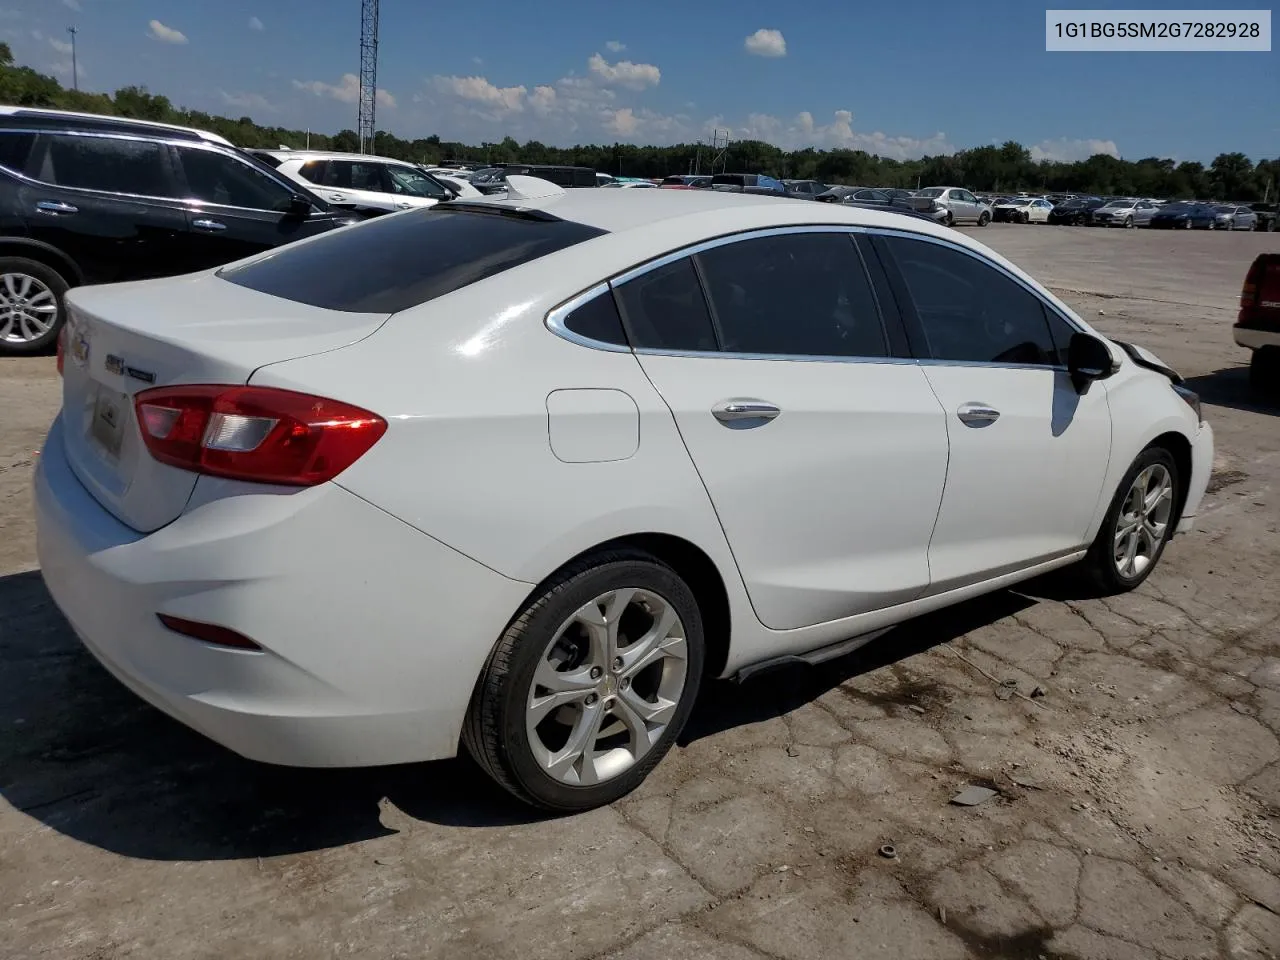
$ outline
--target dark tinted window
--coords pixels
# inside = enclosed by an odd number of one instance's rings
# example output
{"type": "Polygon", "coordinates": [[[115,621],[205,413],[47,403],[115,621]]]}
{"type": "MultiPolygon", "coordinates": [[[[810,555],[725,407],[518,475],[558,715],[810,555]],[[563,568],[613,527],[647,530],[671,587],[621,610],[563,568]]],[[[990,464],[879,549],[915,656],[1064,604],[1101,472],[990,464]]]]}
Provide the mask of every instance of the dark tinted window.
{"type": "Polygon", "coordinates": [[[267,153],[254,153],[255,158],[261,162],[273,168],[278,168],[283,161],[279,158],[267,153]]]}
{"type": "Polygon", "coordinates": [[[1050,365],[1058,363],[1057,354],[1040,300],[1021,285],[975,257],[935,243],[896,237],[884,238],[902,274],[927,338],[932,357],[939,360],[1050,365]]]}
{"type": "Polygon", "coordinates": [[[213,150],[179,147],[178,151],[181,167],[187,182],[189,196],[202,202],[251,209],[284,212],[290,208],[293,192],[257,168],[232,156],[213,150]]]}
{"type": "Polygon", "coordinates": [[[36,135],[28,133],[0,133],[0,164],[12,170],[24,173],[36,135]]]}
{"type": "Polygon", "coordinates": [[[327,161],[319,160],[306,162],[300,167],[298,173],[305,180],[314,184],[323,184],[326,176],[327,161]]]}
{"type": "Polygon", "coordinates": [[[383,180],[383,168],[381,164],[369,162],[338,160],[330,160],[328,164],[326,174],[322,182],[326,186],[376,192],[387,192],[383,180]]]}
{"type": "Polygon", "coordinates": [[[726,352],[811,356],[887,356],[887,347],[874,296],[859,257],[849,237],[843,234],[805,233],[745,240],[720,246],[698,255],[726,352]]]}
{"type": "Polygon", "coordinates": [[[613,294],[608,290],[571,311],[564,321],[564,326],[571,332],[594,340],[617,345],[626,346],[627,340],[613,294]]]}
{"type": "Polygon", "coordinates": [[[1044,313],[1049,326],[1055,349],[1054,363],[1061,366],[1067,366],[1069,344],[1072,337],[1078,331],[1057,313],[1045,306],[1044,313]]]}
{"type": "Polygon", "coordinates": [[[392,313],[416,306],[494,275],[602,234],[599,229],[568,221],[483,212],[445,205],[378,219],[295,246],[286,246],[267,258],[221,272],[225,279],[261,292],[323,308],[351,312],[392,313]]]}
{"type": "Polygon", "coordinates": [[[632,344],[638,348],[698,351],[716,351],[717,346],[704,296],[691,260],[682,258],[618,286],[616,292],[624,312],[632,344]]]}
{"type": "Polygon", "coordinates": [[[165,148],[156,142],[93,136],[51,136],[36,179],[61,186],[147,196],[171,196],[172,191],[165,161],[165,148]]]}

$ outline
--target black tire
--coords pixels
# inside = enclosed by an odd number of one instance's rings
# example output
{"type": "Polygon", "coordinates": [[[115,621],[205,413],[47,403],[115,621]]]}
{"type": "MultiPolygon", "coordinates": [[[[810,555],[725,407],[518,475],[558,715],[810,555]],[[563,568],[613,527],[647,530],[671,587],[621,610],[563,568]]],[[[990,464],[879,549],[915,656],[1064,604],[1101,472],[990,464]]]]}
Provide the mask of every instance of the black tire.
{"type": "Polygon", "coordinates": [[[1249,385],[1251,393],[1257,398],[1265,400],[1274,400],[1280,398],[1280,346],[1266,346],[1254,351],[1251,358],[1249,373],[1249,385]]]}
{"type": "Polygon", "coordinates": [[[1183,222],[1183,227],[1188,230],[1192,228],[1192,223],[1190,219],[1188,219],[1183,222]]]}
{"type": "Polygon", "coordinates": [[[948,211],[945,218],[944,223],[948,228],[954,226],[954,217],[952,213],[948,211]]]}
{"type": "Polygon", "coordinates": [[[1123,225],[1125,229],[1132,229],[1134,226],[1134,222],[1132,217],[1126,217],[1123,225]]]}
{"type": "Polygon", "coordinates": [[[699,606],[690,588],[672,569],[647,553],[629,548],[596,553],[566,567],[545,582],[500,638],[483,669],[472,698],[463,730],[463,743],[480,766],[500,785],[525,802],[541,808],[564,813],[582,811],[613,802],[637,787],[660,761],[685,726],[698,692],[706,652],[699,606]],[[535,757],[526,725],[526,709],[534,672],[560,628],[576,610],[607,591],[635,587],[655,592],[672,606],[684,625],[687,665],[684,685],[675,713],[655,744],[634,764],[611,779],[589,786],[568,785],[547,773],[535,757]]]}
{"type": "Polygon", "coordinates": [[[57,305],[57,311],[53,325],[44,335],[30,340],[16,340],[0,339],[0,355],[29,355],[47,352],[53,348],[65,319],[66,308],[64,298],[69,285],[62,275],[45,263],[25,258],[5,256],[0,258],[0,275],[19,275],[29,277],[47,287],[54,295],[57,305]]]}
{"type": "Polygon", "coordinates": [[[990,215],[985,211],[980,214],[977,222],[977,226],[984,227],[990,222],[990,215]]]}
{"type": "Polygon", "coordinates": [[[1091,585],[1104,595],[1111,595],[1130,591],[1139,586],[1157,566],[1180,518],[1182,505],[1181,480],[1175,458],[1165,447],[1154,446],[1146,449],[1137,457],[1121,481],[1101,525],[1097,535],[1086,556],[1080,563],[1080,571],[1091,585]],[[1155,464],[1163,465],[1170,475],[1173,492],[1173,501],[1166,529],[1147,566],[1132,576],[1124,576],[1118,568],[1114,555],[1114,547],[1120,519],[1126,498],[1135,480],[1142,471],[1155,464]]]}

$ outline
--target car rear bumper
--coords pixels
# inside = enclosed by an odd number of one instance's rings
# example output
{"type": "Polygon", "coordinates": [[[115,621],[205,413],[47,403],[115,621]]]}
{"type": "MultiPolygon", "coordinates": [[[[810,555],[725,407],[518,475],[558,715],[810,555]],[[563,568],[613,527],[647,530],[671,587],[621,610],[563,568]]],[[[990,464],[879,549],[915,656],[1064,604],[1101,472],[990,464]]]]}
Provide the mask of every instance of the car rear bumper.
{"type": "Polygon", "coordinates": [[[1234,327],[1234,340],[1237,345],[1253,350],[1260,349],[1264,347],[1280,347],[1280,330],[1273,331],[1254,329],[1243,327],[1234,327]]]}
{"type": "Polygon", "coordinates": [[[65,459],[61,417],[53,425],[39,460],[34,486],[39,560],[50,594],[86,647],[106,668],[143,699],[224,746],[251,759],[293,766],[366,766],[453,756],[472,688],[488,652],[531,586],[500,576],[333,484],[289,491],[202,478],[187,512],[169,525],[146,536],[120,523],[87,492],[65,459]],[[157,612],[230,628],[261,644],[260,653],[218,646],[173,632],[158,622],[157,612]]]}
{"type": "Polygon", "coordinates": [[[1206,492],[1212,471],[1214,459],[1214,432],[1209,422],[1202,422],[1198,432],[1192,443],[1192,470],[1186,498],[1176,532],[1180,534],[1194,531],[1196,517],[1206,492]]]}

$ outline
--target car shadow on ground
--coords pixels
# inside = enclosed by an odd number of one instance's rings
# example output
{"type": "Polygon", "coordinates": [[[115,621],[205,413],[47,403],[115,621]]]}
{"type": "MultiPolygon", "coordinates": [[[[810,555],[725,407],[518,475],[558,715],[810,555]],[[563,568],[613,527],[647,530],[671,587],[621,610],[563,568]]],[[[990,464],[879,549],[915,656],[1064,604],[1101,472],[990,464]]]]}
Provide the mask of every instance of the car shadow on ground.
{"type": "Polygon", "coordinates": [[[1280,384],[1275,384],[1274,397],[1265,399],[1256,395],[1249,386],[1249,372],[1247,366],[1220,369],[1213,373],[1188,378],[1185,383],[1187,387],[1197,393],[1205,404],[1258,413],[1280,415],[1280,384]]]}
{"type": "MultiPolygon", "coordinates": [[[[67,836],[108,851],[135,858],[170,861],[218,860],[273,856],[331,848],[395,833],[381,818],[382,799],[416,820],[450,826],[499,828],[547,819],[495,787],[469,758],[391,767],[348,770],[299,770],[269,766],[242,759],[145,704],[112,678],[82,647],[52,603],[37,570],[0,578],[0,794],[12,807],[67,836]]],[[[758,675],[744,683],[708,683],[683,738],[684,743],[789,711],[856,676],[899,661],[1035,604],[1025,595],[1004,591],[905,624],[851,655],[814,667],[786,668],[758,675]]]]}

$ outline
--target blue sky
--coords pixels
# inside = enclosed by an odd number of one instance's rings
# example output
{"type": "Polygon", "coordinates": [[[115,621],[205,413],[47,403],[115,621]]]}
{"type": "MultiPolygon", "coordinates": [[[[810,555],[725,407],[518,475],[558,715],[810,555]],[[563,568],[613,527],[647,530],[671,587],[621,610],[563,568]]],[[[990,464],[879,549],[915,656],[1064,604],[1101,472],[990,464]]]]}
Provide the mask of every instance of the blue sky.
{"type": "MultiPolygon", "coordinates": [[[[1280,53],[1045,53],[1044,6],[1019,0],[905,0],[875,5],[829,0],[783,5],[774,0],[649,0],[640,3],[559,5],[516,0],[458,3],[381,0],[378,127],[408,138],[430,134],[472,142],[511,136],[557,144],[608,142],[668,143],[709,137],[713,128],[786,146],[846,146],[904,159],[1014,138],[1038,157],[1072,160],[1102,151],[1133,159],[1153,155],[1208,162],[1219,152],[1239,150],[1255,158],[1280,156],[1280,53]]],[[[185,107],[326,132],[355,127],[360,0],[0,0],[0,34],[20,61],[71,82],[66,26],[77,25],[81,87],[99,91],[139,83],[185,107]]]]}

